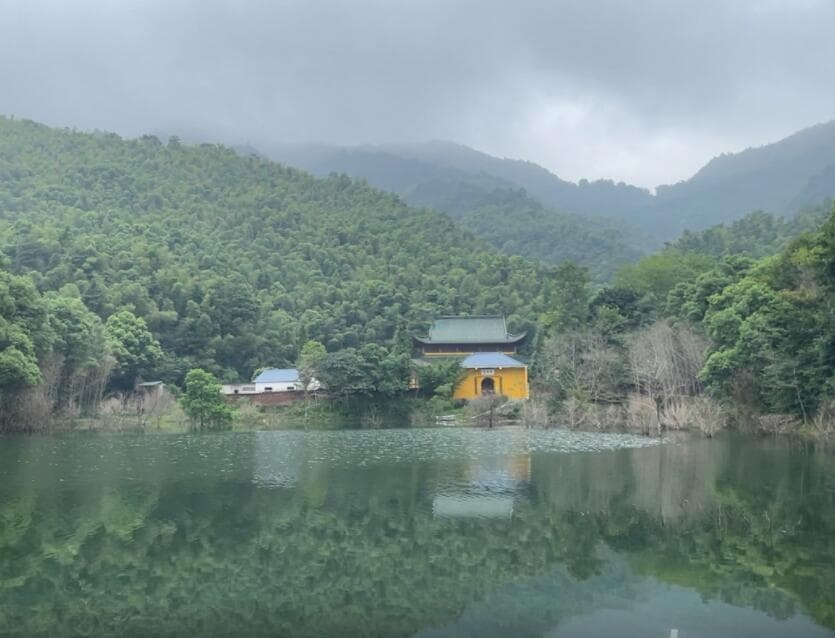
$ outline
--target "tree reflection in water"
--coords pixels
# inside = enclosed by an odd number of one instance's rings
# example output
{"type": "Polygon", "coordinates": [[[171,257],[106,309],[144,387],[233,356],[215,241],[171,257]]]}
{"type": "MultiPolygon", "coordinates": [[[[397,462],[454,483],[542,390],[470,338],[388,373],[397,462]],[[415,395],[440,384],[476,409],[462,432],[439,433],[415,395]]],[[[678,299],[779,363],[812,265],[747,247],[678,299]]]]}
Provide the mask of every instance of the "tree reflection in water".
{"type": "Polygon", "coordinates": [[[643,605],[664,605],[659,584],[697,593],[701,598],[781,620],[807,613],[820,628],[835,628],[835,474],[832,449],[784,440],[725,439],[595,451],[549,451],[537,443],[538,434],[509,431],[469,434],[429,430],[380,433],[273,433],[175,437],[3,439],[0,458],[0,633],[13,635],[200,634],[323,635],[327,634],[404,635],[448,629],[536,635],[581,622],[606,608],[632,614],[643,605]]]}

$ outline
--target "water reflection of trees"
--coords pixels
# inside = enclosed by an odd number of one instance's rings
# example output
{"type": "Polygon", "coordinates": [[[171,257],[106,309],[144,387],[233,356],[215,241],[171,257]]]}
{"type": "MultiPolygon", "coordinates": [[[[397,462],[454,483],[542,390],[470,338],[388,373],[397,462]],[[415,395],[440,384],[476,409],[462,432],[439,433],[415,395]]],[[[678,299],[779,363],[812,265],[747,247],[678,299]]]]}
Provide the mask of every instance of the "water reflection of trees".
{"type": "MultiPolygon", "coordinates": [[[[595,584],[592,596],[546,610],[526,608],[525,621],[544,629],[566,616],[608,603],[615,585],[621,599],[636,595],[643,574],[694,589],[703,595],[786,618],[802,604],[820,624],[835,628],[834,485],[830,453],[786,445],[767,451],[757,444],[727,440],[593,454],[532,456],[529,476],[520,475],[513,489],[515,503],[511,519],[433,517],[431,502],[437,491],[490,481],[466,459],[358,468],[317,462],[316,447],[294,449],[293,482],[253,483],[259,472],[257,451],[225,471],[203,471],[229,463],[222,444],[166,461],[132,463],[118,451],[107,461],[95,444],[65,459],[52,455],[49,463],[17,462],[23,476],[7,473],[0,489],[0,631],[15,634],[229,633],[301,635],[337,634],[353,628],[369,635],[404,635],[453,620],[472,603],[536,577],[595,584]],[[62,463],[95,469],[90,480],[61,487],[62,463]]],[[[42,459],[45,451],[34,446],[28,453],[42,459]]]]}
{"type": "MultiPolygon", "coordinates": [[[[546,477],[534,482],[551,505],[571,516],[586,514],[586,533],[627,556],[638,570],[667,582],[693,588],[706,597],[758,609],[780,619],[793,615],[799,602],[820,624],[835,629],[835,546],[830,539],[835,527],[835,483],[831,452],[816,450],[814,445],[783,440],[758,443],[730,439],[720,442],[698,442],[568,460],[548,459],[556,468],[540,468],[546,477]],[[578,481],[577,490],[571,489],[571,479],[578,481]]],[[[587,565],[593,565],[594,550],[590,551],[587,565]]]]}

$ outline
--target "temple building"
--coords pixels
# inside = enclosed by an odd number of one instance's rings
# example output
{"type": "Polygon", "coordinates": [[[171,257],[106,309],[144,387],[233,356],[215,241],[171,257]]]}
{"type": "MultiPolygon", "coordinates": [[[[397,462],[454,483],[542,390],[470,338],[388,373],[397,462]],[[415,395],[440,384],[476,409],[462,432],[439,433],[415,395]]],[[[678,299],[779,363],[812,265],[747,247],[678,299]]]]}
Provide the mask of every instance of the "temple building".
{"type": "Polygon", "coordinates": [[[423,356],[461,356],[478,352],[501,352],[505,354],[515,354],[518,348],[525,340],[527,334],[515,335],[508,333],[504,316],[446,316],[435,319],[427,337],[414,337],[415,349],[423,356]]]}
{"type": "Polygon", "coordinates": [[[508,333],[504,316],[450,316],[436,319],[426,337],[413,337],[413,345],[419,357],[417,362],[425,365],[435,359],[454,357],[461,359],[461,367],[465,370],[463,377],[454,390],[454,399],[470,399],[484,395],[502,395],[512,399],[527,399],[529,394],[527,365],[513,357],[524,342],[527,334],[515,335],[508,333]]]}

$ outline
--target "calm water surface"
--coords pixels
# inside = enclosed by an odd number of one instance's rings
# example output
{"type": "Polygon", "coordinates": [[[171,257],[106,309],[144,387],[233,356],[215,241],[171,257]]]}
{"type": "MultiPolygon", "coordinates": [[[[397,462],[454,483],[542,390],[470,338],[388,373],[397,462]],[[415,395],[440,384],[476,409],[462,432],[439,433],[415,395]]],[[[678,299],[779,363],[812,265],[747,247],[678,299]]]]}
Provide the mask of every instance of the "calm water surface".
{"type": "Polygon", "coordinates": [[[680,638],[731,636],[835,636],[835,462],[832,448],[780,439],[656,440],[628,436],[569,433],[556,431],[437,429],[123,437],[0,438],[0,636],[146,635],[405,636],[572,636],[665,637],[676,627],[680,638]]]}

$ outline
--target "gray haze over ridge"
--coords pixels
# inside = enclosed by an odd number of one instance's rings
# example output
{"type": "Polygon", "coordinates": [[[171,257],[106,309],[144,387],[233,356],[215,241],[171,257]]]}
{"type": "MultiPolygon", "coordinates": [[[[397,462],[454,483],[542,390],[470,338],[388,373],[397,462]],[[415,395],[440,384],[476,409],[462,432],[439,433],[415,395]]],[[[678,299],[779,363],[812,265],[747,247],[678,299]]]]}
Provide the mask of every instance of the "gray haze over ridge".
{"type": "Polygon", "coordinates": [[[568,180],[608,178],[648,187],[686,179],[714,155],[775,141],[801,128],[835,117],[835,2],[824,0],[599,1],[503,2],[488,0],[393,2],[364,0],[326,2],[187,0],[123,2],[0,0],[0,112],[59,126],[112,130],[128,137],[155,130],[189,131],[230,144],[320,141],[345,145],[449,139],[497,155],[534,161],[568,180]]]}

